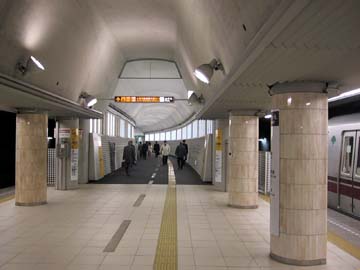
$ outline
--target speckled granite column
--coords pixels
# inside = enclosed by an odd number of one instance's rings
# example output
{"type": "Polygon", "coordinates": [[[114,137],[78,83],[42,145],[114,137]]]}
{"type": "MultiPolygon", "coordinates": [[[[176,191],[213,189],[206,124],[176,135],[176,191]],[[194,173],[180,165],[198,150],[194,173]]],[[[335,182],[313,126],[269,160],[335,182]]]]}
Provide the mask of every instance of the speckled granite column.
{"type": "Polygon", "coordinates": [[[280,232],[279,236],[271,235],[271,257],[281,262],[296,265],[317,265],[326,263],[327,241],[327,149],[328,105],[327,96],[323,91],[326,86],[322,83],[298,84],[289,83],[281,86],[281,90],[272,97],[272,108],[279,109],[280,149],[280,232]]]}
{"type": "Polygon", "coordinates": [[[230,113],[229,124],[229,134],[230,152],[231,154],[228,159],[229,173],[228,181],[229,201],[229,205],[233,207],[244,208],[258,208],[258,116],[240,116],[235,113],[230,113]]]}
{"type": "Polygon", "coordinates": [[[48,119],[46,114],[18,114],[16,121],[16,173],[15,196],[15,204],[21,206],[32,206],[45,204],[47,200],[47,133],[48,119]]]}

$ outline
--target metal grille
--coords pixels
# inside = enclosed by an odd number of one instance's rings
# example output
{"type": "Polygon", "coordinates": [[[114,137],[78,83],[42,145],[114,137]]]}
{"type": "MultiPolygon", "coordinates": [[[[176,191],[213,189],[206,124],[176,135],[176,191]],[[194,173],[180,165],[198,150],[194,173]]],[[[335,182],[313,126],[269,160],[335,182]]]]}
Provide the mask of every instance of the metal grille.
{"type": "Polygon", "coordinates": [[[56,149],[54,148],[48,148],[48,160],[47,181],[47,185],[49,186],[53,186],[55,185],[56,173],[55,160],[56,162],[56,149]]]}
{"type": "Polygon", "coordinates": [[[270,152],[260,151],[259,154],[259,162],[258,171],[259,169],[258,176],[258,188],[259,192],[266,194],[268,194],[270,190],[270,182],[271,162],[271,154],[270,152]]]}

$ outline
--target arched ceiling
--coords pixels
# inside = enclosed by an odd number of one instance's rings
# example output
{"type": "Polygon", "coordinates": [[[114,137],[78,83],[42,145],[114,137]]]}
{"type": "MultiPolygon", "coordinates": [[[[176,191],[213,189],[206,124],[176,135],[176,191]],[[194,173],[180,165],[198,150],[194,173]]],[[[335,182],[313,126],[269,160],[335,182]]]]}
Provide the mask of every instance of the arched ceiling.
{"type": "MultiPolygon", "coordinates": [[[[115,94],[135,93],[142,95],[149,93],[163,93],[186,98],[186,90],[194,90],[205,97],[204,107],[196,113],[196,117],[214,118],[227,117],[229,110],[254,109],[270,109],[270,99],[267,93],[267,85],[278,81],[297,80],[315,80],[336,81],[342,90],[360,87],[360,0],[341,1],[337,0],[225,0],[94,0],[90,1],[70,0],[49,0],[26,1],[0,0],[0,72],[75,101],[83,90],[96,96],[109,98],[115,94]],[[176,61],[182,76],[181,82],[161,82],[157,79],[148,81],[134,82],[119,81],[119,73],[127,61],[140,58],[159,58],[176,61]],[[191,73],[200,64],[209,62],[213,58],[221,59],[225,72],[215,72],[209,86],[199,82],[191,73]],[[17,61],[28,54],[34,54],[46,67],[45,72],[23,76],[13,71],[17,61]]],[[[140,119],[139,124],[145,130],[162,129],[182,122],[192,114],[192,110],[182,103],[161,106],[151,104],[120,107],[129,114],[140,119]]],[[[97,108],[102,110],[106,108],[107,102],[102,102],[97,108]]]]}
{"type": "Polygon", "coordinates": [[[114,104],[134,119],[138,128],[145,132],[164,129],[180,124],[194,114],[194,107],[188,105],[187,98],[187,90],[184,84],[178,69],[175,63],[170,61],[156,60],[139,60],[126,63],[119,77],[118,83],[115,92],[115,96],[171,96],[175,98],[175,102],[170,104],[161,103],[153,104],[146,104],[142,103],[136,104],[126,104],[120,103],[114,104]]]}

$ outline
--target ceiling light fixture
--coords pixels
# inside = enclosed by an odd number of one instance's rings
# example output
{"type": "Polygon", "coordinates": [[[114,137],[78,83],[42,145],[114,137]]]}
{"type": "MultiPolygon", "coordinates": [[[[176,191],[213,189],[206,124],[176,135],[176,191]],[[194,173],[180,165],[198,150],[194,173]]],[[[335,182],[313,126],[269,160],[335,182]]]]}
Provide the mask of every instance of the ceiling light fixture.
{"type": "Polygon", "coordinates": [[[272,118],[272,114],[268,114],[264,116],[265,119],[269,119],[272,118]]]}
{"type": "Polygon", "coordinates": [[[203,64],[196,68],[193,74],[201,81],[207,84],[209,84],[210,81],[213,75],[214,70],[220,70],[224,71],[223,65],[222,64],[219,60],[215,59],[214,59],[208,64],[203,64]]]}
{"type": "Polygon", "coordinates": [[[33,56],[28,56],[25,61],[19,62],[16,65],[17,70],[23,74],[24,75],[28,72],[40,71],[44,71],[45,69],[44,65],[37,59],[33,56]]]}
{"type": "Polygon", "coordinates": [[[198,97],[194,91],[188,99],[188,105],[191,106],[194,104],[201,104],[205,102],[204,98],[202,94],[198,97]]]}
{"type": "Polygon", "coordinates": [[[90,95],[86,92],[81,92],[80,97],[79,95],[80,105],[81,105],[85,107],[91,108],[93,106],[98,102],[97,98],[91,95],[90,95]]]}
{"type": "Polygon", "coordinates": [[[339,95],[328,99],[328,102],[331,102],[353,96],[358,95],[360,94],[360,87],[359,89],[355,89],[350,91],[345,92],[339,95]]]}

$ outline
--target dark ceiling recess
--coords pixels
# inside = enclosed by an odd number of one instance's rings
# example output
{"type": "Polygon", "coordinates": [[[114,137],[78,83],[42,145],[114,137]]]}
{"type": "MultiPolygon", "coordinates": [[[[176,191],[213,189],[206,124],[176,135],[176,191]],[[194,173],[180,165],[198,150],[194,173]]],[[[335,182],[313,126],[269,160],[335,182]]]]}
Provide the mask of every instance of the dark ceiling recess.
{"type": "Polygon", "coordinates": [[[329,119],[338,116],[345,115],[349,114],[360,113],[360,95],[336,101],[329,103],[329,119]]]}
{"type": "Polygon", "coordinates": [[[15,149],[16,137],[16,114],[7,112],[0,111],[0,121],[3,127],[5,127],[0,134],[0,147],[1,151],[0,160],[0,189],[16,185],[15,184],[15,153],[16,147],[15,149]]]}
{"type": "Polygon", "coordinates": [[[270,151],[271,147],[271,119],[259,118],[259,151],[270,151]]]}

